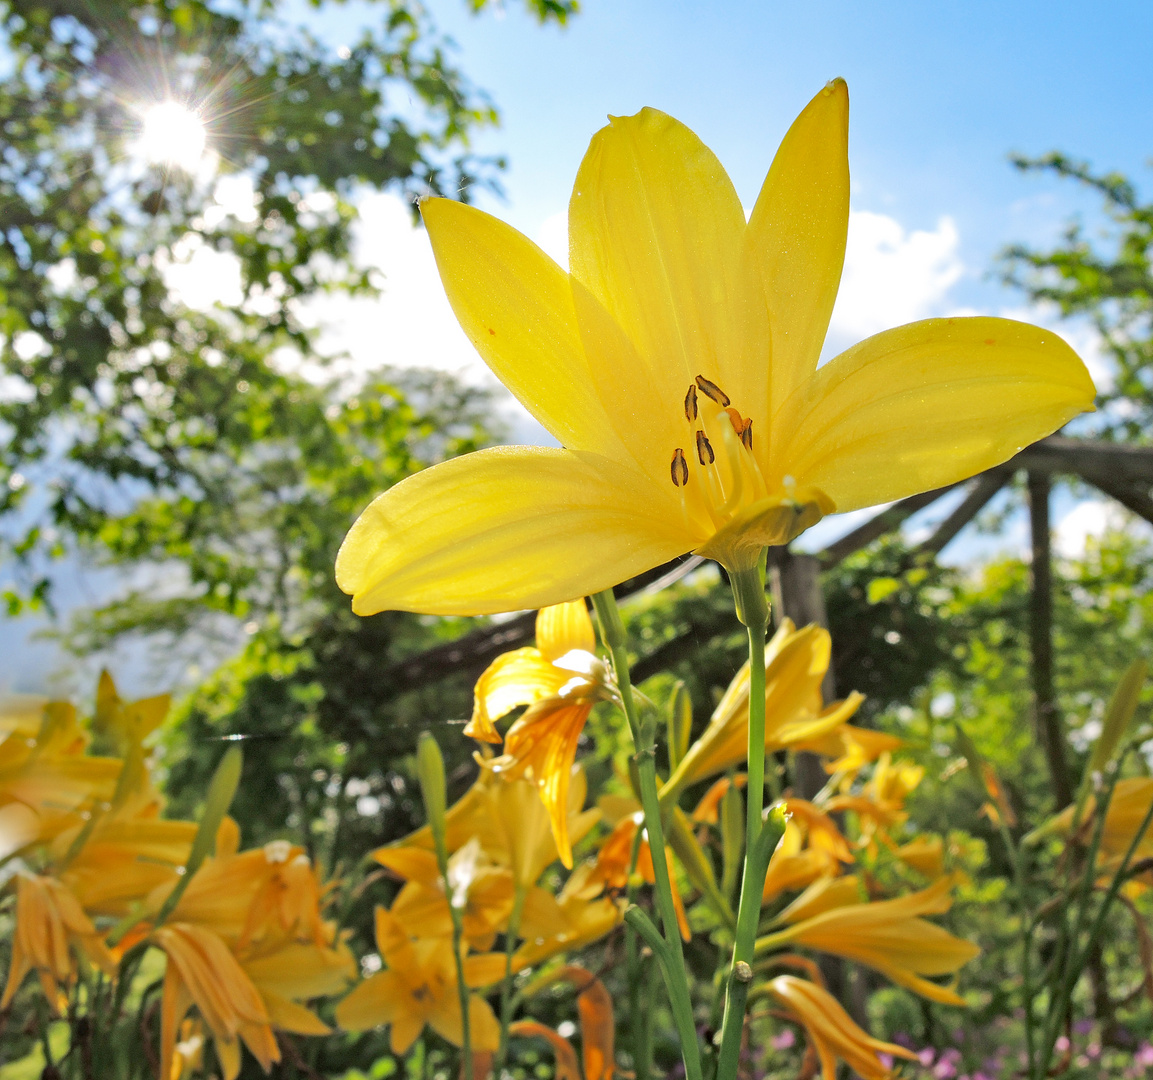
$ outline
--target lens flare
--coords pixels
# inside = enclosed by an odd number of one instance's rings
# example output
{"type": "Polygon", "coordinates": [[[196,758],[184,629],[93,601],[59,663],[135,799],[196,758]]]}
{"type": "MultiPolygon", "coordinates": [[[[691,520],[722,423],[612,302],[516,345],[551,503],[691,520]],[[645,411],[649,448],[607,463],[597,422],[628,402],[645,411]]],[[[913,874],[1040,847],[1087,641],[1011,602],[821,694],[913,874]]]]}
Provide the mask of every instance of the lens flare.
{"type": "Polygon", "coordinates": [[[203,122],[196,112],[175,101],[167,100],[147,107],[141,112],[142,128],[137,147],[138,154],[149,163],[176,166],[188,172],[195,172],[204,154],[206,142],[206,130],[203,122]]]}

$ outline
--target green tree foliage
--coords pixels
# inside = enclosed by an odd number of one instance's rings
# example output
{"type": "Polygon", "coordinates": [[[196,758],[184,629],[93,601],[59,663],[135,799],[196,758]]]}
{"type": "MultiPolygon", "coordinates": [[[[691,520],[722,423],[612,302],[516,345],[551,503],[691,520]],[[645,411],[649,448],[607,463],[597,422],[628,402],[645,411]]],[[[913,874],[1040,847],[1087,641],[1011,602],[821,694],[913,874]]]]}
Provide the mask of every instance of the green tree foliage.
{"type": "MultiPolygon", "coordinates": [[[[284,616],[288,591],[315,580],[356,507],[414,467],[396,448],[407,417],[397,387],[368,387],[355,403],[334,403],[331,389],[312,386],[274,358],[314,359],[314,334],[300,315],[303,303],[322,293],[372,294],[375,283],[351,262],[355,196],[372,189],[467,196],[476,184],[495,184],[501,162],[473,156],[468,135],[498,117],[491,103],[453,66],[423,7],[397,0],[376,3],[380,25],[341,51],[284,21],[286,4],[254,0],[229,5],[183,0],[107,4],[76,0],[2,0],[0,23],[5,59],[0,84],[0,504],[6,562],[20,561],[22,582],[7,594],[10,609],[49,593],[45,557],[88,545],[117,562],[176,560],[185,570],[190,600],[232,615],[284,616]],[[140,156],[139,140],[148,108],[168,100],[195,112],[204,124],[210,158],[191,172],[140,156]],[[192,310],[168,289],[166,268],[195,253],[229,260],[239,280],[240,302],[225,309],[192,310]],[[221,197],[221,183],[251,184],[250,209],[221,197]]],[[[187,604],[154,609],[137,599],[132,619],[185,620],[187,604]]],[[[531,0],[538,17],[564,21],[574,4],[531,0]]]]}
{"type": "Polygon", "coordinates": [[[1133,184],[1117,172],[1098,173],[1087,164],[1057,152],[1036,159],[1018,158],[1013,161],[1020,170],[1044,172],[1078,182],[1100,197],[1110,227],[1102,244],[1093,240],[1079,220],[1069,224],[1059,245],[1044,251],[1021,245],[1010,246],[1001,256],[1005,281],[1023,289],[1032,301],[1057,303],[1063,316],[1087,316],[1099,332],[1115,368],[1114,385],[1101,395],[1107,407],[1102,425],[1105,435],[1147,443],[1153,411],[1153,203],[1142,202],[1133,184]]]}

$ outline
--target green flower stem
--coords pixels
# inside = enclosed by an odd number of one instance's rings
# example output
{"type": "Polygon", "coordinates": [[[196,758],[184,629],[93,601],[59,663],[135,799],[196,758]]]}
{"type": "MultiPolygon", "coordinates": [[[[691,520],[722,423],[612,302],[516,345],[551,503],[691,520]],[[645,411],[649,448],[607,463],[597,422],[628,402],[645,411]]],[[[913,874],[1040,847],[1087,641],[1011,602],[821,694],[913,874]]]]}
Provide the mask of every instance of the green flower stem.
{"type": "Polygon", "coordinates": [[[508,1053],[508,1030],[513,1014],[513,997],[512,993],[513,979],[512,964],[518,938],[520,923],[528,890],[526,885],[518,881],[515,888],[514,902],[505,934],[506,940],[506,956],[505,971],[501,989],[500,1014],[500,1039],[497,1057],[494,1064],[494,1074],[499,1077],[506,1062],[508,1053]]]}
{"type": "MultiPolygon", "coordinates": [[[[638,933],[626,924],[625,933],[627,976],[629,991],[630,1024],[633,1042],[633,1069],[636,1080],[648,1080],[651,1072],[651,990],[648,998],[643,997],[644,972],[646,964],[638,942],[638,933]]],[[[636,904],[637,886],[636,868],[642,836],[641,829],[633,837],[628,873],[626,894],[629,906],[636,904]]],[[[647,965],[650,977],[647,981],[651,984],[652,974],[658,965],[650,959],[647,965]]]]}
{"type": "Polygon", "coordinates": [[[732,962],[729,973],[716,1080],[734,1080],[736,1075],[765,877],[771,855],[780,837],[775,825],[778,818],[783,831],[783,814],[767,822],[762,821],[765,780],[765,640],[768,616],[762,569],[759,565],[750,569],[731,573],[730,577],[738,618],[748,628],[749,650],[749,698],[746,829],[746,853],[732,962]]]}
{"type": "MultiPolygon", "coordinates": [[[[675,1021],[680,1039],[687,1080],[702,1080],[700,1053],[692,1009],[691,997],[665,853],[666,849],[657,786],[655,754],[655,721],[641,722],[632,691],[623,624],[611,589],[592,596],[604,641],[610,653],[622,706],[633,736],[641,799],[654,871],[657,906],[664,929],[663,948],[658,957],[661,961],[675,1021]]],[[[639,909],[634,909],[648,925],[652,925],[639,909]]]]}

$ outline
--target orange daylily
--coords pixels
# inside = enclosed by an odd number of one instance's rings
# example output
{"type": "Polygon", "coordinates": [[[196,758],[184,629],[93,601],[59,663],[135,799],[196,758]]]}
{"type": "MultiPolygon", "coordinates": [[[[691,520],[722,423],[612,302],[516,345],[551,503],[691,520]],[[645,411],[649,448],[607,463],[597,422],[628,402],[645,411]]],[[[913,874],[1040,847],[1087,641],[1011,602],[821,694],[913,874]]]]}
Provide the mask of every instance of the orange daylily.
{"type": "Polygon", "coordinates": [[[568,834],[568,786],[575,759],[577,743],[594,703],[611,698],[605,666],[595,655],[595,633],[583,599],[542,609],[536,619],[536,647],[522,648],[496,658],[476,683],[474,712],[464,733],[493,744],[502,741],[493,722],[520,705],[530,706],[504,736],[504,754],[492,763],[493,768],[514,778],[530,771],[549,814],[557,849],[564,866],[572,867],[571,839],[568,834]]]}
{"type": "Polygon", "coordinates": [[[915,1060],[917,1055],[906,1048],[873,1038],[856,1024],[836,999],[826,990],[809,981],[790,975],[783,975],[770,980],[764,987],[765,993],[786,1009],[787,1016],[803,1027],[820,1062],[822,1080],[837,1080],[837,1059],[844,1060],[854,1075],[864,1080],[888,1080],[894,1074],[877,1056],[881,1054],[915,1060]]]}
{"type": "MultiPolygon", "coordinates": [[[[463,1023],[451,942],[445,938],[411,940],[398,920],[386,908],[376,908],[376,943],[386,967],[357,986],[336,1008],[337,1021],[345,1030],[360,1031],[383,1025],[391,1026],[390,1043],[393,1053],[404,1054],[427,1024],[449,1041],[460,1047],[463,1039],[463,1023]]],[[[496,1050],[499,1043],[499,1026],[488,1002],[474,993],[469,998],[470,1041],[474,1050],[496,1050]]],[[[470,987],[490,985],[504,977],[506,958],[499,954],[483,954],[464,958],[465,979],[470,987]]]]}

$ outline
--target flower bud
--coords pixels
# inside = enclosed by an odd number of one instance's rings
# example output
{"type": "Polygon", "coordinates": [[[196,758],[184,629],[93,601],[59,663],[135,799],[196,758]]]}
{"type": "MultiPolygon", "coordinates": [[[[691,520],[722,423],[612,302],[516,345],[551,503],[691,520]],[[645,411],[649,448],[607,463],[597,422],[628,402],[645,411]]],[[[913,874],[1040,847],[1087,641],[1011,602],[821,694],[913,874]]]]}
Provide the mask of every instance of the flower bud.
{"type": "Polygon", "coordinates": [[[429,732],[423,732],[419,737],[417,751],[417,772],[427,819],[434,841],[439,859],[443,860],[446,855],[446,782],[443,758],[435,738],[429,732]]]}

